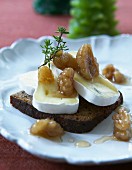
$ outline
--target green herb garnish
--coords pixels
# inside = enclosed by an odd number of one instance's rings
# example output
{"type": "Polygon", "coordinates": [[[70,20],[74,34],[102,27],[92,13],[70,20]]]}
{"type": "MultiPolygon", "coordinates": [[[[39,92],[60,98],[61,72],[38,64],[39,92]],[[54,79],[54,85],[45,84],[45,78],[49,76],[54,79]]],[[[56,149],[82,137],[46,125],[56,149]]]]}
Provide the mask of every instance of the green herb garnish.
{"type": "Polygon", "coordinates": [[[50,62],[58,51],[62,50],[64,51],[68,50],[67,45],[66,47],[66,42],[64,42],[62,37],[64,33],[65,34],[69,34],[64,27],[58,27],[57,31],[55,32],[61,34],[58,36],[53,35],[53,38],[56,40],[57,44],[55,47],[52,46],[53,42],[52,42],[48,39],[47,38],[44,42],[44,45],[40,47],[42,47],[42,53],[46,54],[45,55],[44,65],[43,63],[41,66],[48,64],[48,65],[50,69],[50,62]]]}

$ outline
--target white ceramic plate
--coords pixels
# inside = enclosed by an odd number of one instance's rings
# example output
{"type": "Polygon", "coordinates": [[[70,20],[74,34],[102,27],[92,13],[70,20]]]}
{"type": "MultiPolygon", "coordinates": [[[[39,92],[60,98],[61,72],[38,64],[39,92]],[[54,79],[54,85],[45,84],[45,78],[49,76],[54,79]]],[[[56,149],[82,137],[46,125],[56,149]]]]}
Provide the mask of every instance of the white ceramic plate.
{"type": "MultiPolygon", "coordinates": [[[[11,94],[16,92],[20,90],[18,84],[18,75],[19,75],[30,70],[36,70],[37,68],[43,60],[44,56],[41,52],[40,44],[43,44],[43,42],[47,37],[42,37],[36,40],[34,39],[23,39],[19,40],[14,43],[9,47],[2,48],[0,51],[0,130],[2,135],[9,140],[16,143],[25,150],[35,155],[43,158],[52,160],[57,161],[65,161],[72,164],[94,164],[111,163],[128,161],[132,161],[132,141],[128,142],[110,141],[100,144],[94,144],[94,140],[105,135],[112,135],[113,126],[111,116],[110,116],[90,132],[85,134],[78,134],[66,133],[63,137],[63,142],[58,142],[52,141],[42,138],[37,137],[30,135],[28,131],[31,126],[36,120],[23,114],[11,106],[9,99],[11,94]],[[91,147],[83,148],[76,148],[74,144],[67,141],[72,138],[76,141],[79,140],[83,140],[88,141],[92,144],[91,147]]],[[[77,50],[81,45],[85,43],[89,43],[92,45],[94,53],[98,60],[101,68],[107,64],[112,63],[125,74],[131,76],[132,70],[131,62],[132,60],[132,36],[128,35],[122,35],[114,37],[104,36],[93,37],[75,40],[70,40],[66,39],[68,47],[70,47],[70,50],[77,50]]],[[[125,104],[132,110],[132,86],[118,86],[119,90],[123,93],[125,104]]],[[[48,38],[53,39],[49,37],[48,38]]]]}

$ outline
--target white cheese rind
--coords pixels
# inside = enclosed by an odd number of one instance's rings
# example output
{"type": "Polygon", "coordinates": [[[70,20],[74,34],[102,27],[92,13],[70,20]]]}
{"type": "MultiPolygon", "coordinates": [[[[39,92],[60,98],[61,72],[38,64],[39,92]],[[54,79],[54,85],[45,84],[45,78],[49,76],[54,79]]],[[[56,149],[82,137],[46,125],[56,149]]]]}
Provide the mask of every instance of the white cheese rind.
{"type": "Polygon", "coordinates": [[[79,104],[79,99],[78,95],[74,98],[59,98],[47,97],[43,94],[44,101],[42,102],[36,99],[35,95],[37,90],[38,83],[38,79],[37,77],[38,73],[38,69],[37,71],[33,71],[22,74],[19,78],[19,85],[22,91],[23,89],[27,94],[32,95],[33,95],[33,99],[32,103],[34,107],[38,110],[42,112],[53,114],[73,114],[77,112],[79,104]]]}
{"type": "MultiPolygon", "coordinates": [[[[61,99],[63,100],[61,101],[60,102],[58,98],[54,98],[54,101],[52,99],[52,102],[41,102],[37,100],[36,99],[34,95],[33,94],[33,99],[32,103],[34,107],[38,110],[42,112],[53,114],[73,114],[77,112],[79,104],[79,99],[80,98],[76,97],[76,103],[72,104],[69,103],[69,101],[67,104],[66,100],[61,99]],[[55,101],[55,104],[54,102],[55,101]]],[[[68,98],[67,100],[68,102],[68,98]]]]}
{"type": "Polygon", "coordinates": [[[104,97],[100,95],[97,95],[89,89],[82,85],[82,84],[75,80],[74,85],[75,83],[75,88],[80,95],[81,96],[89,102],[98,106],[106,106],[114,104],[118,99],[119,97],[119,92],[116,92],[118,93],[114,95],[109,97],[104,97]]]}

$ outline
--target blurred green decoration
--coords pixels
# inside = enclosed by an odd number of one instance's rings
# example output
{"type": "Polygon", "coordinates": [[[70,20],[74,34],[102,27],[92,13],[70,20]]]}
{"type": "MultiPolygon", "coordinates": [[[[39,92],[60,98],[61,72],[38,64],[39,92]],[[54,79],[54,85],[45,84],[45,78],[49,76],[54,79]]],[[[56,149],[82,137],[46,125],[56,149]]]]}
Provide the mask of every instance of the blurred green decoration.
{"type": "Polygon", "coordinates": [[[67,36],[70,38],[79,38],[94,35],[107,34],[112,36],[115,35],[119,34],[118,30],[116,29],[117,21],[115,18],[116,4],[116,0],[71,0],[71,11],[72,19],[70,20],[69,27],[69,31],[71,33],[67,36]]]}
{"type": "Polygon", "coordinates": [[[33,5],[34,8],[37,13],[44,14],[52,14],[50,15],[57,14],[69,14],[70,8],[70,0],[34,0],[33,5]]]}

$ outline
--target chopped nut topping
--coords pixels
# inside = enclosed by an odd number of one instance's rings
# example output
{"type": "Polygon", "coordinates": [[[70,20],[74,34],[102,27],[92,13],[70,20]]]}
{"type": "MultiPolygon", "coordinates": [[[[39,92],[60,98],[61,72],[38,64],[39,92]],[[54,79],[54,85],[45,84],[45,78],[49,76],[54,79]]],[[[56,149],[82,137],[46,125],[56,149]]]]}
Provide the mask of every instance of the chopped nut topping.
{"type": "Polygon", "coordinates": [[[121,108],[120,108],[116,114],[114,114],[112,118],[113,118],[114,122],[114,129],[113,133],[115,137],[119,140],[124,141],[129,141],[132,136],[131,127],[131,122],[129,113],[127,113],[125,109],[123,107],[121,108]]]}

